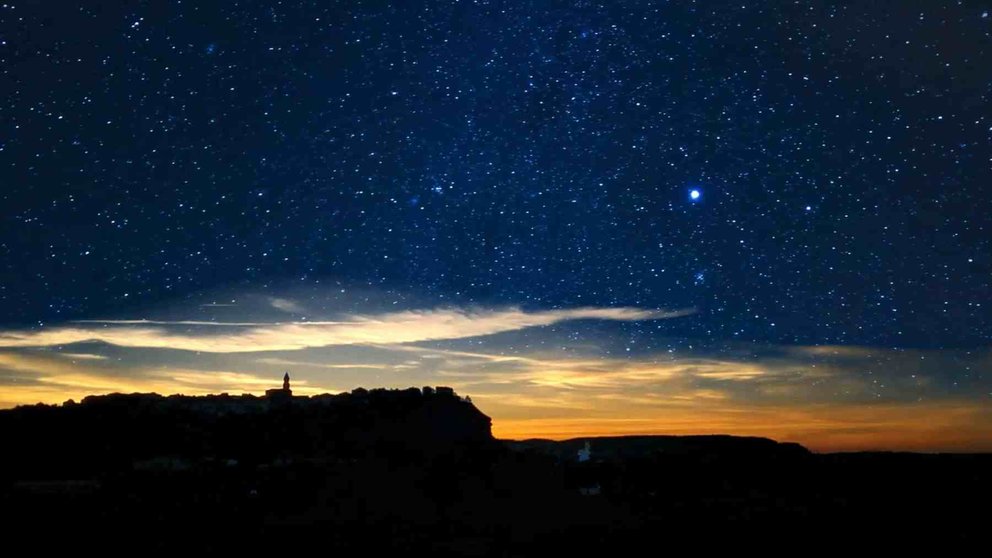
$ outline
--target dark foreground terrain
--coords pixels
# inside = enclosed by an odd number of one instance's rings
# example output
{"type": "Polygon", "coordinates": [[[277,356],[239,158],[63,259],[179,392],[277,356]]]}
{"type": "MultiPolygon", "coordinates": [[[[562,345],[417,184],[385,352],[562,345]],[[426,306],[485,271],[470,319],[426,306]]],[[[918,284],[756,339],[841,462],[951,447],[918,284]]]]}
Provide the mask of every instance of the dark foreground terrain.
{"type": "Polygon", "coordinates": [[[0,504],[4,545],[10,549],[26,542],[38,551],[112,549],[136,552],[335,552],[346,555],[399,551],[472,556],[665,554],[674,552],[753,548],[776,552],[916,548],[933,545],[983,548],[987,541],[992,491],[992,455],[812,454],[800,446],[763,439],[720,436],[598,438],[563,441],[502,442],[492,439],[489,418],[448,389],[397,391],[376,390],[321,397],[163,397],[149,394],[91,397],[76,405],[24,407],[0,413],[0,504]]]}

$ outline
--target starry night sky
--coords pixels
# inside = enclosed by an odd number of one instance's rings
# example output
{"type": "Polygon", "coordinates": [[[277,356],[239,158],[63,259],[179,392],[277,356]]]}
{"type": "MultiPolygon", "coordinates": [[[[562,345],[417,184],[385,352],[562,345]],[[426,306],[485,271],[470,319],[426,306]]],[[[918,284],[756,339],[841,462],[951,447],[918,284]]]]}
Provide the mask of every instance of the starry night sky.
{"type": "Polygon", "coordinates": [[[20,336],[88,319],[231,320],[222,304],[250,291],[300,319],[327,319],[337,310],[370,314],[416,308],[520,308],[533,314],[581,308],[696,309],[691,316],[660,320],[621,319],[519,332],[499,350],[518,353],[529,347],[599,346],[599,356],[670,354],[706,346],[705,354],[751,363],[787,347],[871,347],[877,350],[853,369],[878,372],[879,352],[943,359],[921,391],[898,401],[953,392],[989,413],[988,347],[992,338],[992,4],[985,2],[426,2],[59,2],[25,1],[0,7],[0,325],[20,336]]]}

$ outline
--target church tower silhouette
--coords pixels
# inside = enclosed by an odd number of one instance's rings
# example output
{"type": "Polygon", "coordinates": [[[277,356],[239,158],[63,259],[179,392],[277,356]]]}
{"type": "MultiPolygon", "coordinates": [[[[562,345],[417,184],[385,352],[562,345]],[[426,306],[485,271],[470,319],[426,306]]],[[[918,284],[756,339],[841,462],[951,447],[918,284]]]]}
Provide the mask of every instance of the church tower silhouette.
{"type": "Polygon", "coordinates": [[[292,397],[292,391],[290,387],[290,380],[289,373],[286,372],[283,379],[282,389],[270,389],[265,391],[266,398],[274,402],[283,403],[291,401],[292,397]]]}

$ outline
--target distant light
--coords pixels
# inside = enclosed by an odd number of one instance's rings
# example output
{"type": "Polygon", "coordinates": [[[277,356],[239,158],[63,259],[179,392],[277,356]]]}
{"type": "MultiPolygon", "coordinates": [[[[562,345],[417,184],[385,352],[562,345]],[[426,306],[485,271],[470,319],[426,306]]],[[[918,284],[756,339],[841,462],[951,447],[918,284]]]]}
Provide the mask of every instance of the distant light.
{"type": "Polygon", "coordinates": [[[701,193],[698,189],[694,189],[689,192],[690,199],[694,201],[700,199],[701,195],[701,193]]]}
{"type": "Polygon", "coordinates": [[[811,211],[812,207],[808,205],[806,206],[805,207],[805,211],[811,211]]]}

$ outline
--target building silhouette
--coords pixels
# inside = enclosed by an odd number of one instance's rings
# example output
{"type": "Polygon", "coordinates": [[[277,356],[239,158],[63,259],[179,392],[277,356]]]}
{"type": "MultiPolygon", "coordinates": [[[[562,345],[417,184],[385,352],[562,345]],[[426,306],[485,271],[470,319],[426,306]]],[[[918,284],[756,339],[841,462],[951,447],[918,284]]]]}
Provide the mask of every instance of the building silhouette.
{"type": "Polygon", "coordinates": [[[282,388],[270,389],[265,391],[265,397],[274,402],[287,402],[292,400],[292,391],[290,387],[290,377],[287,371],[284,376],[282,388]]]}

